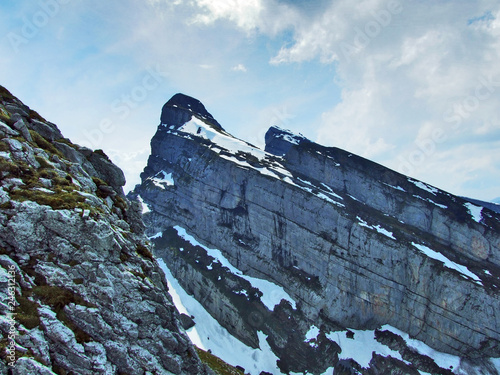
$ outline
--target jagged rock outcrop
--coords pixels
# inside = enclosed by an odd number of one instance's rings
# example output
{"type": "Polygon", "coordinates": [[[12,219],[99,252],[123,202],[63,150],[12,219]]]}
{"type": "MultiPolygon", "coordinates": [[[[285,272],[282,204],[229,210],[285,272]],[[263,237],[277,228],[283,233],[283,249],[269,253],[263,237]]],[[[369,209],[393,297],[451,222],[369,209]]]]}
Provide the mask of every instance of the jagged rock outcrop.
{"type": "Polygon", "coordinates": [[[65,139],[55,125],[43,119],[0,86],[0,290],[1,374],[203,374],[212,373],[201,362],[195,349],[181,327],[179,315],[170,298],[164,274],[153,257],[146,237],[138,204],[127,200],[123,195],[122,187],[125,181],[122,171],[112,163],[102,151],[93,151],[76,145],[65,139]]]}
{"type": "MultiPolygon", "coordinates": [[[[328,366],[347,366],[341,348],[330,333],[348,330],[375,330],[385,325],[392,326],[437,350],[462,357],[462,364],[481,363],[487,373],[493,373],[488,357],[500,357],[500,318],[496,312],[500,307],[500,217],[496,213],[340,149],[324,147],[274,126],[266,135],[266,152],[231,136],[203,112],[197,113],[192,106],[181,105],[175,96],[163,107],[160,126],[151,142],[151,155],[141,177],[143,182],[132,192],[147,204],[146,224],[149,235],[163,233],[155,238],[156,254],[168,261],[181,285],[192,294],[233,334],[252,347],[258,346],[257,331],[264,331],[273,350],[279,357],[282,371],[322,373],[328,366]],[[296,307],[284,300],[273,308],[263,303],[263,293],[253,289],[240,275],[232,276],[201,246],[188,246],[173,226],[182,227],[207,247],[221,250],[234,266],[247,275],[264,279],[283,287],[296,303],[296,307]],[[314,339],[307,338],[313,324],[320,329],[314,339]]],[[[365,373],[409,373],[419,370],[435,373],[452,373],[450,369],[437,369],[432,359],[425,360],[398,347],[403,360],[374,355],[365,373]]],[[[454,368],[454,373],[465,373],[454,368]]]]}

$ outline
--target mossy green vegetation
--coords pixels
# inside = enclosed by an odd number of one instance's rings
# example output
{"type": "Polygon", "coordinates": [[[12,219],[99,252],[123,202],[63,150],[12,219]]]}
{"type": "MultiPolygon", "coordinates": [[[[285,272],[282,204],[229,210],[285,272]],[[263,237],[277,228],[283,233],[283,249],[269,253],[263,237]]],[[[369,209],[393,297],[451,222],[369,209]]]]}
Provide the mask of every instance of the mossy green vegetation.
{"type": "Polygon", "coordinates": [[[29,130],[31,136],[36,146],[46,151],[50,154],[59,156],[61,158],[65,158],[62,154],[52,143],[47,140],[37,132],[33,130],[29,130]]]}
{"type": "Polygon", "coordinates": [[[79,295],[65,288],[47,285],[40,285],[30,289],[23,289],[22,294],[16,296],[17,305],[15,310],[16,314],[16,318],[22,325],[28,329],[33,329],[40,325],[40,318],[38,310],[40,306],[36,299],[38,299],[43,303],[52,307],[56,313],[57,318],[75,333],[76,340],[80,343],[92,341],[92,337],[75,325],[68,317],[64,311],[65,306],[72,303],[88,307],[96,307],[86,301],[79,295]]]}
{"type": "Polygon", "coordinates": [[[6,173],[15,175],[11,177],[19,177],[18,173],[19,171],[19,167],[14,163],[13,162],[3,158],[0,158],[0,173],[4,172],[8,172],[6,173]]]}
{"type": "Polygon", "coordinates": [[[106,160],[110,162],[111,162],[111,161],[105,152],[101,149],[96,149],[94,152],[94,153],[99,155],[103,157],[106,160]]]}
{"type": "Polygon", "coordinates": [[[57,318],[73,331],[74,332],[76,341],[81,344],[93,341],[92,337],[90,335],[74,324],[72,320],[70,320],[66,313],[62,310],[57,313],[57,318]]]}
{"type": "Polygon", "coordinates": [[[40,318],[38,312],[38,303],[32,301],[25,295],[18,295],[16,298],[18,305],[15,310],[16,314],[16,319],[24,326],[28,329],[32,329],[36,327],[40,324],[40,318]]]}
{"type": "Polygon", "coordinates": [[[64,311],[64,307],[69,304],[72,303],[88,307],[96,307],[93,305],[86,301],[78,294],[68,289],[59,286],[41,285],[33,288],[31,292],[39,298],[43,303],[52,307],[56,313],[57,318],[73,331],[77,342],[82,343],[93,341],[90,335],[74,324],[64,311]]]}
{"type": "MultiPolygon", "coordinates": [[[[41,358],[35,356],[31,348],[30,347],[27,351],[23,351],[16,349],[15,348],[15,353],[14,355],[16,359],[17,360],[24,357],[33,358],[38,361],[38,362],[43,363],[46,365],[41,358]]],[[[9,346],[10,342],[8,339],[4,338],[4,339],[0,340],[0,360],[1,360],[6,364],[10,362],[7,357],[8,353],[7,352],[7,347],[9,346]]]]}
{"type": "Polygon", "coordinates": [[[30,119],[34,119],[39,121],[46,122],[46,121],[39,113],[34,110],[30,109],[29,112],[29,117],[30,119]]]}
{"type": "Polygon", "coordinates": [[[61,311],[67,304],[73,303],[89,307],[93,306],[87,302],[79,295],[65,288],[57,286],[43,285],[34,287],[35,288],[31,289],[32,293],[39,297],[42,302],[49,305],[53,307],[56,312],[61,311]]]}
{"type": "Polygon", "coordinates": [[[0,96],[3,100],[11,102],[16,98],[9,92],[11,91],[8,90],[4,87],[0,85],[0,96]]]}
{"type": "Polygon", "coordinates": [[[61,143],[62,143],[73,148],[74,149],[78,149],[77,145],[76,145],[73,143],[67,138],[60,138],[56,140],[56,142],[61,143]]]}
{"type": "Polygon", "coordinates": [[[244,375],[244,373],[238,369],[228,364],[219,358],[208,352],[196,347],[197,352],[202,362],[212,369],[217,375],[244,375]]]}
{"type": "Polygon", "coordinates": [[[70,175],[63,177],[44,159],[40,158],[44,163],[41,169],[36,169],[23,162],[16,163],[0,158],[0,172],[6,172],[11,177],[21,178],[24,184],[14,189],[9,192],[11,199],[17,201],[33,201],[41,205],[45,205],[49,206],[53,209],[74,209],[76,208],[87,209],[93,212],[97,210],[86,202],[86,198],[77,192],[78,188],[74,184],[70,175]],[[39,178],[51,179],[52,183],[51,190],[45,189],[39,178]]]}
{"type": "Polygon", "coordinates": [[[40,165],[40,168],[44,168],[45,169],[49,168],[53,168],[52,164],[51,164],[44,158],[36,154],[35,159],[40,165]]]}
{"type": "Polygon", "coordinates": [[[75,191],[66,191],[62,190],[50,193],[44,191],[25,189],[18,189],[11,192],[10,195],[11,199],[18,201],[33,201],[41,205],[46,205],[55,210],[80,208],[83,209],[93,210],[93,207],[86,203],[84,197],[75,191]]]}
{"type": "Polygon", "coordinates": [[[0,141],[0,152],[9,152],[10,150],[9,146],[5,141],[1,140],[0,141]]]}
{"type": "Polygon", "coordinates": [[[138,244],[136,248],[137,253],[144,258],[146,258],[150,260],[152,260],[154,259],[153,255],[149,249],[145,246],[141,244],[138,244]]]}

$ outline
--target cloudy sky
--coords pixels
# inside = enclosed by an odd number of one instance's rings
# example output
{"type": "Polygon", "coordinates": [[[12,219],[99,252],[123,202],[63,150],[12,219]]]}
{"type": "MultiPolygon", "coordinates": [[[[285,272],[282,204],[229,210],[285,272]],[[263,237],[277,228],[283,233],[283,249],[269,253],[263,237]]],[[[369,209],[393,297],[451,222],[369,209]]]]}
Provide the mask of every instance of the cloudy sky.
{"type": "Polygon", "coordinates": [[[271,124],[288,128],[324,145],[340,147],[456,194],[487,200],[500,197],[500,4],[497,0],[415,1],[381,0],[321,0],[315,1],[277,0],[38,0],[8,0],[0,2],[0,83],[47,119],[57,124],[66,137],[79,144],[102,149],[126,172],[128,189],[138,182],[149,152],[149,142],[156,130],[162,105],[175,93],[182,92],[200,99],[224,128],[234,135],[262,147],[265,132],[271,124]]]}

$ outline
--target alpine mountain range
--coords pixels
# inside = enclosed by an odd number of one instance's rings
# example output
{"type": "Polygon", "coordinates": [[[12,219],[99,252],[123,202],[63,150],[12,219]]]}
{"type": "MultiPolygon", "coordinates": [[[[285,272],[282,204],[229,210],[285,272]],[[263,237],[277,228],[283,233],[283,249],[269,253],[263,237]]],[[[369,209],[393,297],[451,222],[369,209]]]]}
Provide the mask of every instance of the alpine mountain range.
{"type": "Polygon", "coordinates": [[[459,197],[338,148],[322,146],[290,131],[273,126],[266,132],[264,150],[230,135],[197,99],[176,93],[161,109],[160,123],[151,143],[151,153],[138,185],[125,196],[123,172],[101,151],[78,146],[62,135],[58,128],[0,87],[0,156],[2,177],[0,195],[0,269],[2,321],[1,374],[381,374],[500,374],[500,216],[497,204],[459,197]]]}

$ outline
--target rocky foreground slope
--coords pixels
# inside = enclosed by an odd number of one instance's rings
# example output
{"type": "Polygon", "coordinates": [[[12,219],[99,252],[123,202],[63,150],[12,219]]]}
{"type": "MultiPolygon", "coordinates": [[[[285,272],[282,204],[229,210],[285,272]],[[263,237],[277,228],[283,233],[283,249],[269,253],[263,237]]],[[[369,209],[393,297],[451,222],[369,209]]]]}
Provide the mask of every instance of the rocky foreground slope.
{"type": "Polygon", "coordinates": [[[229,135],[196,99],[178,93],[163,107],[160,126],[151,142],[151,157],[132,196],[145,203],[147,231],[154,241],[156,254],[164,259],[183,288],[192,295],[233,335],[250,347],[262,347],[261,332],[278,358],[278,367],[283,372],[305,372],[320,374],[333,367],[336,373],[391,374],[496,374],[500,349],[500,217],[497,213],[339,149],[324,147],[274,126],[266,135],[266,152],[229,135]],[[383,349],[372,352],[366,340],[383,349]],[[367,358],[358,354],[369,349],[367,358]]]}
{"type": "Polygon", "coordinates": [[[178,313],[169,296],[164,274],[151,254],[137,204],[128,201],[123,195],[124,175],[103,153],[75,145],[63,136],[54,124],[46,121],[0,86],[0,330],[2,337],[0,344],[0,374],[200,374],[211,373],[201,362],[195,349],[180,326],[178,313]]]}

